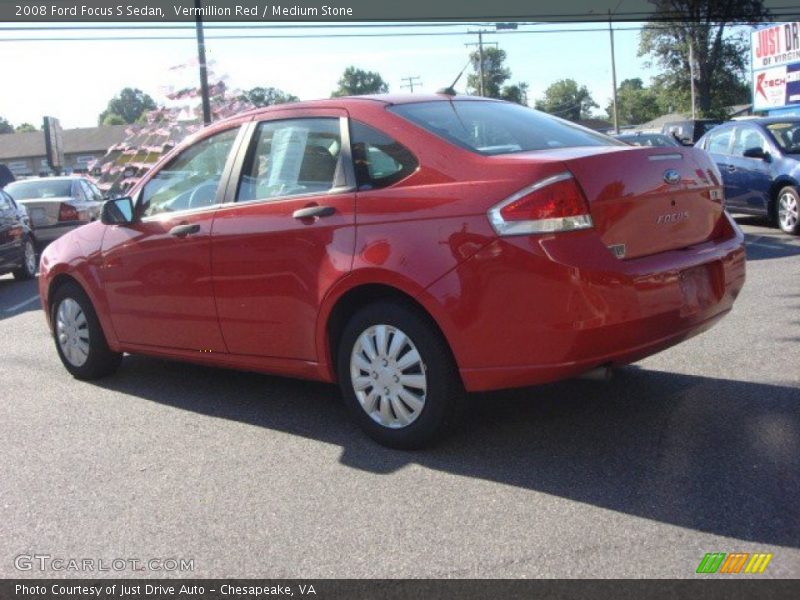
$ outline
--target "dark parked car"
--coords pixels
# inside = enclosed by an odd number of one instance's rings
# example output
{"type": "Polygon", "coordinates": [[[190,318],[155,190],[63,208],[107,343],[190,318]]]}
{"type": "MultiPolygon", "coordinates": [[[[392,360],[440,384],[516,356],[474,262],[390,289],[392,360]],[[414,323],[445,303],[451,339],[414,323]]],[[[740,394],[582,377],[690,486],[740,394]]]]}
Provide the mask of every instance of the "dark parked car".
{"type": "Polygon", "coordinates": [[[15,181],[15,177],[8,167],[4,164],[0,164],[0,190],[9,183],[15,181]]]}
{"type": "Polygon", "coordinates": [[[12,198],[2,190],[0,190],[0,275],[10,272],[19,280],[31,279],[35,274],[37,265],[35,251],[34,239],[26,209],[16,204],[12,198]]]}
{"type": "Polygon", "coordinates": [[[70,176],[68,177],[49,177],[20,180],[7,185],[4,190],[13,197],[17,203],[23,205],[27,208],[38,242],[50,242],[71,230],[90,222],[99,219],[102,206],[103,196],[99,189],[86,178],[70,176]]]}
{"type": "Polygon", "coordinates": [[[722,172],[727,208],[733,212],[767,216],[787,233],[800,234],[800,221],[798,217],[800,173],[800,118],[788,118],[770,117],[731,122],[717,127],[708,133],[696,145],[709,153],[722,172]]]}
{"type": "Polygon", "coordinates": [[[656,133],[647,133],[637,132],[635,133],[627,133],[613,136],[618,140],[634,146],[661,147],[679,147],[683,145],[672,136],[656,133]]]}

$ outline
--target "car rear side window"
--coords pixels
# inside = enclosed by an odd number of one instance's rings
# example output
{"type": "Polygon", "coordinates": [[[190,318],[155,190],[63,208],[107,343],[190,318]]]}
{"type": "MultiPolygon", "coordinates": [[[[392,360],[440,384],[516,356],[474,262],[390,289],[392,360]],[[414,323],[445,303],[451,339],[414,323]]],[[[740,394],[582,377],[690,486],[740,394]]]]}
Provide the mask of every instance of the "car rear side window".
{"type": "Polygon", "coordinates": [[[403,179],[415,171],[419,164],[415,156],[403,145],[384,133],[357,121],[351,121],[351,140],[353,161],[357,185],[359,190],[377,189],[389,186],[403,179]]]}
{"type": "Polygon", "coordinates": [[[491,101],[437,101],[401,104],[388,107],[390,111],[462,148],[485,155],[492,155],[559,148],[590,146],[624,146],[624,143],[565,120],[516,104],[491,101]]]}
{"type": "Polygon", "coordinates": [[[705,150],[710,153],[729,155],[729,151],[732,129],[727,128],[710,133],[705,144],[705,150]]]}
{"type": "Polygon", "coordinates": [[[341,153],[341,131],[339,118],[304,118],[262,122],[256,131],[254,144],[245,163],[236,201],[242,202],[316,193],[325,193],[343,181],[340,157],[341,153]]]}

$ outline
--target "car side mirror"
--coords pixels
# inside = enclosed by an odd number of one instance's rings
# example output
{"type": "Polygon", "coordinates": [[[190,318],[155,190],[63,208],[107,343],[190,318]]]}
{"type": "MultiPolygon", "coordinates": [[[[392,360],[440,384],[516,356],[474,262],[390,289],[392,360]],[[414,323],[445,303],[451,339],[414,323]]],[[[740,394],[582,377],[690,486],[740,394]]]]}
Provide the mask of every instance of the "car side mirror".
{"type": "Polygon", "coordinates": [[[101,215],[101,222],[107,225],[116,224],[129,224],[133,222],[134,216],[134,209],[133,200],[129,197],[122,197],[106,201],[103,205],[101,215]]]}
{"type": "Polygon", "coordinates": [[[746,149],[743,153],[744,157],[761,159],[767,161],[768,161],[770,157],[769,153],[764,151],[762,147],[752,147],[746,149]]]}

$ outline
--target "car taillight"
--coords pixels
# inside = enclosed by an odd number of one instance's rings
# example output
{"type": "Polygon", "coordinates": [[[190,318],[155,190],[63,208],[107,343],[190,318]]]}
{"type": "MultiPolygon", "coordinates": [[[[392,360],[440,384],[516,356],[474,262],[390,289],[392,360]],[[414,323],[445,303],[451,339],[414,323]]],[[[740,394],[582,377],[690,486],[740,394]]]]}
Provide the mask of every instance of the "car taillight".
{"type": "Polygon", "coordinates": [[[77,209],[75,207],[65,203],[61,203],[59,209],[59,214],[58,221],[73,221],[78,220],[79,217],[77,209]]]}
{"type": "Polygon", "coordinates": [[[587,202],[580,188],[571,173],[565,172],[544,179],[517,192],[488,211],[488,217],[495,231],[500,235],[517,235],[568,231],[589,228],[593,226],[587,202]]]}

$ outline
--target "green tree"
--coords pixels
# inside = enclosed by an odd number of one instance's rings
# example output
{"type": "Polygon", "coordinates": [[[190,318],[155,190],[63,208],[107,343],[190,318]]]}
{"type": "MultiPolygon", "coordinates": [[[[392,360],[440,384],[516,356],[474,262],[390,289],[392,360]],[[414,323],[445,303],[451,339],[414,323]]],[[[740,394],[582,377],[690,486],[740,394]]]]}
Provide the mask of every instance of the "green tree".
{"type": "MultiPolygon", "coordinates": [[[[653,89],[645,87],[640,78],[622,80],[617,90],[617,111],[619,124],[640,124],[651,120],[668,111],[663,111],[659,103],[658,93],[653,89]]],[[[606,110],[609,120],[613,120],[613,101],[609,101],[606,110]]]]}
{"type": "Polygon", "coordinates": [[[528,105],[528,89],[529,87],[527,83],[519,82],[519,83],[506,86],[503,87],[500,93],[499,97],[504,100],[517,103],[526,106],[528,105]]]}
{"type": "Polygon", "coordinates": [[[574,79],[563,79],[553,83],[544,91],[544,97],[536,101],[535,108],[563,118],[575,121],[589,117],[592,108],[598,107],[585,85],[579,86],[574,79]]]}
{"type": "Polygon", "coordinates": [[[357,68],[354,66],[349,66],[345,70],[338,82],[338,88],[332,93],[332,97],[385,93],[389,90],[388,85],[377,72],[367,71],[357,68]]]}
{"type": "Polygon", "coordinates": [[[255,87],[243,92],[239,97],[240,100],[248,102],[256,107],[263,107],[278,104],[290,103],[299,101],[299,97],[274,87],[255,87]]]}
{"type": "Polygon", "coordinates": [[[21,124],[16,127],[15,131],[20,133],[25,132],[36,132],[37,128],[33,125],[29,123],[26,122],[21,124]]]}
{"type": "Polygon", "coordinates": [[[12,125],[4,118],[0,116],[0,134],[13,133],[14,129],[12,125]]]}
{"type": "Polygon", "coordinates": [[[101,123],[102,126],[106,126],[123,125],[127,122],[119,115],[115,113],[107,113],[101,123]]]}
{"type": "Polygon", "coordinates": [[[144,112],[156,109],[156,104],[150,96],[139,89],[129,88],[124,88],[119,94],[110,100],[105,111],[100,114],[98,120],[98,124],[106,124],[106,119],[111,115],[116,115],[120,117],[124,123],[135,123],[144,112]]]}
{"type": "MultiPolygon", "coordinates": [[[[483,97],[500,98],[503,84],[511,77],[511,70],[503,65],[507,56],[505,51],[496,47],[488,46],[483,48],[483,97]]],[[[468,75],[467,84],[468,94],[479,95],[481,91],[481,60],[480,51],[476,50],[470,54],[470,60],[473,72],[468,75]]]]}
{"type": "Polygon", "coordinates": [[[733,2],[726,0],[653,0],[659,17],[647,24],[640,36],[639,56],[649,56],[651,65],[655,63],[664,71],[655,78],[653,87],[658,93],[660,107],[671,107],[672,111],[689,111],[691,82],[689,57],[691,49],[694,59],[696,106],[699,116],[716,117],[726,116],[725,106],[746,102],[749,96],[744,78],[748,71],[749,44],[744,31],[730,29],[737,23],[755,23],[763,20],[768,15],[761,0],[740,0],[733,2]]]}

